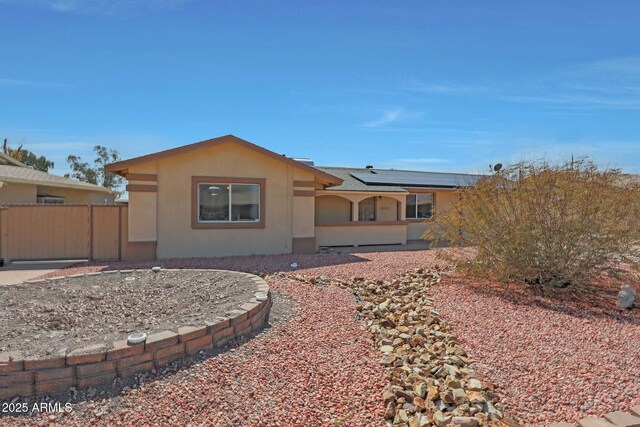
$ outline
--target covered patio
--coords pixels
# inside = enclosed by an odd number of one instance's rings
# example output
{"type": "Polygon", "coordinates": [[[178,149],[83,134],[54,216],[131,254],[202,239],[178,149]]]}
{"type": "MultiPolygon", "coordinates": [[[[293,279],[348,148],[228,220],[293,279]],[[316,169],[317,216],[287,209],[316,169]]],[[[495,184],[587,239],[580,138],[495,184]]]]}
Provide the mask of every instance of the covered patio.
{"type": "Polygon", "coordinates": [[[318,246],[350,246],[373,245],[406,244],[407,238],[407,222],[405,216],[406,193],[397,191],[391,192],[317,191],[315,202],[315,233],[318,246]]]}

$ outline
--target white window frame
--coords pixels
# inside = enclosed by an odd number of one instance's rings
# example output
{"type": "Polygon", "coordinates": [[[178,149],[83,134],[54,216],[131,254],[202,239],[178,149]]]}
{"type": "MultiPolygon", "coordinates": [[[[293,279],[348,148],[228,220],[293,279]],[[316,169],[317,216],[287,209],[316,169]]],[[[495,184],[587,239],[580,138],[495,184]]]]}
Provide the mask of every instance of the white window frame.
{"type": "Polygon", "coordinates": [[[203,182],[201,181],[197,183],[197,222],[204,224],[245,224],[260,223],[261,207],[262,200],[261,199],[261,184],[257,183],[252,183],[230,182],[226,183],[214,182],[203,182]],[[200,217],[200,186],[206,186],[229,186],[229,197],[228,202],[229,206],[228,208],[229,220],[202,220],[200,217]],[[257,186],[258,190],[258,217],[254,220],[233,220],[232,215],[233,185],[243,185],[245,186],[250,185],[257,186]]]}

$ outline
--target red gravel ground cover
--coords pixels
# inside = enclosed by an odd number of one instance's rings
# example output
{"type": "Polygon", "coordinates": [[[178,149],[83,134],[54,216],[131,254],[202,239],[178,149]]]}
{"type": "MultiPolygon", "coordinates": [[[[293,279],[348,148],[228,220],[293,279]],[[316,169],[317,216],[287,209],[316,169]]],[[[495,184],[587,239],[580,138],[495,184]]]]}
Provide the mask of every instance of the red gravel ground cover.
{"type": "Polygon", "coordinates": [[[421,250],[417,251],[356,253],[349,254],[333,253],[306,255],[241,256],[217,258],[204,258],[174,259],[135,263],[116,262],[106,263],[86,263],[70,267],[48,274],[49,277],[63,275],[84,273],[94,271],[131,268],[149,268],[155,265],[159,265],[165,268],[214,268],[250,272],[272,273],[277,272],[297,272],[309,275],[325,275],[331,277],[347,278],[357,276],[375,279],[388,279],[393,278],[407,271],[420,267],[429,267],[446,264],[438,258],[438,251],[433,251],[421,250]],[[290,267],[294,262],[298,264],[296,268],[290,267]]]}
{"type": "Polygon", "coordinates": [[[0,419],[0,426],[43,425],[85,426],[90,425],[119,426],[315,426],[335,426],[337,421],[343,421],[343,426],[369,426],[384,425],[381,395],[386,382],[386,371],[376,362],[380,353],[373,348],[367,331],[362,329],[362,322],[355,319],[355,300],[349,291],[336,288],[323,288],[291,281],[284,278],[272,278],[269,282],[272,289],[297,301],[294,317],[289,321],[264,332],[233,351],[224,353],[184,370],[175,377],[149,383],[144,387],[98,403],[104,415],[97,417],[89,405],[77,405],[72,413],[51,420],[47,414],[32,418],[22,417],[0,419]]]}
{"type": "Polygon", "coordinates": [[[625,410],[640,403],[640,309],[622,310],[615,308],[615,290],[619,289],[618,285],[578,296],[569,294],[553,297],[534,294],[530,288],[482,280],[464,279],[456,276],[447,278],[432,290],[435,305],[453,327],[463,346],[477,363],[478,369],[491,379],[506,404],[525,426],[544,426],[553,421],[571,422],[590,415],[600,416],[616,410],[625,410]]]}
{"type": "MultiPolygon", "coordinates": [[[[640,404],[640,309],[621,311],[614,307],[615,295],[621,282],[631,283],[640,291],[639,278],[628,275],[622,278],[604,274],[593,291],[582,295],[560,294],[562,298],[537,295],[529,288],[461,277],[450,273],[432,290],[436,305],[479,368],[496,387],[510,411],[526,426],[543,426],[555,421],[568,421],[591,414],[598,415],[640,404]]],[[[384,372],[375,362],[379,354],[369,346],[368,336],[353,319],[354,305],[352,297],[344,291],[322,289],[280,279],[271,284],[277,290],[290,295],[299,303],[297,317],[240,347],[236,352],[222,354],[187,370],[189,378],[176,384],[163,380],[151,384],[142,392],[130,392],[121,398],[126,408],[109,418],[97,420],[99,425],[141,419],[151,425],[160,420],[192,421],[192,425],[242,425],[241,416],[262,418],[264,425],[332,425],[331,421],[350,415],[344,425],[365,426],[381,423],[380,392],[385,383],[384,372]],[[132,408],[141,408],[143,415],[135,417],[132,408]]],[[[242,257],[157,261],[163,267],[212,268],[259,272],[294,271],[304,274],[346,278],[357,276],[375,279],[388,279],[412,269],[447,265],[436,256],[443,250],[399,252],[242,257]],[[290,267],[295,261],[299,268],[290,267]]],[[[54,275],[131,267],[129,263],[79,265],[54,275]]],[[[68,419],[68,424],[85,425],[93,421],[88,414],[80,411],[68,419]]],[[[0,419],[0,425],[14,425],[15,420],[0,419]]],[[[133,267],[148,268],[155,263],[139,263],[133,267]]]]}

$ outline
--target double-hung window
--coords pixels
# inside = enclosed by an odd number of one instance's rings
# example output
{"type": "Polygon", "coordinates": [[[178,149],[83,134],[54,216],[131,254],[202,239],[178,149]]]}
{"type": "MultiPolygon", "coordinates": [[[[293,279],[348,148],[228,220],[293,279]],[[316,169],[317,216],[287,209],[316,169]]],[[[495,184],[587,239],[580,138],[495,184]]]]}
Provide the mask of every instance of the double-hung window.
{"type": "Polygon", "coordinates": [[[260,183],[231,182],[210,182],[197,182],[197,224],[249,224],[261,222],[261,203],[262,189],[260,183]]]}
{"type": "Polygon", "coordinates": [[[423,194],[420,193],[416,194],[410,194],[406,196],[406,219],[428,219],[433,217],[433,208],[434,202],[433,194],[423,194]]]}

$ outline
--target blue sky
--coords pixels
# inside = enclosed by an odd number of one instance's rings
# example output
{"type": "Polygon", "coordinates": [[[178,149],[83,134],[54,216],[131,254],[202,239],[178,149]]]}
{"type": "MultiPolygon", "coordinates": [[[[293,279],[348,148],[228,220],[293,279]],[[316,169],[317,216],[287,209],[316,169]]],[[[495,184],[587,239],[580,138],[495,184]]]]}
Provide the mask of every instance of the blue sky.
{"type": "Polygon", "coordinates": [[[636,1],[322,1],[54,0],[0,0],[0,136],[55,160],[57,174],[67,171],[66,155],[77,154],[90,159],[93,144],[117,148],[124,159],[230,133],[289,156],[311,157],[320,165],[391,167],[424,170],[482,172],[491,164],[543,157],[558,159],[588,154],[602,165],[640,174],[640,2],[636,1]]]}

